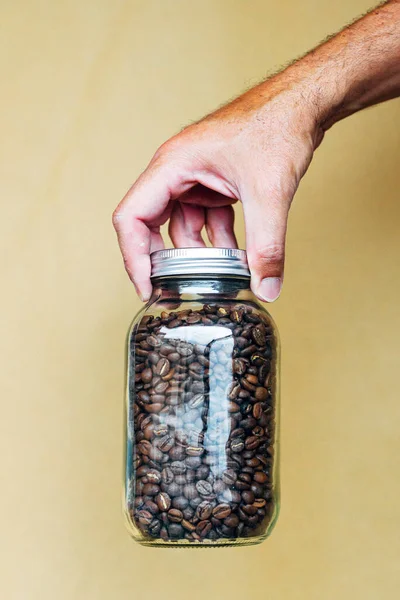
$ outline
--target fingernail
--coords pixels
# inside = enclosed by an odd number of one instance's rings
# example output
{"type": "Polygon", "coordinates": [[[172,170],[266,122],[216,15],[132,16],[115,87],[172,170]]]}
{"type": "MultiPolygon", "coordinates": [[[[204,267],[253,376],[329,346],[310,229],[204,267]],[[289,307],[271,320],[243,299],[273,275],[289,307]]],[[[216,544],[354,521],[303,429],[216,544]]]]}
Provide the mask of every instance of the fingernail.
{"type": "Polygon", "coordinates": [[[281,278],[274,277],[270,277],[262,280],[257,290],[257,294],[264,300],[268,302],[272,302],[276,300],[279,296],[281,291],[282,283],[281,278]]]}

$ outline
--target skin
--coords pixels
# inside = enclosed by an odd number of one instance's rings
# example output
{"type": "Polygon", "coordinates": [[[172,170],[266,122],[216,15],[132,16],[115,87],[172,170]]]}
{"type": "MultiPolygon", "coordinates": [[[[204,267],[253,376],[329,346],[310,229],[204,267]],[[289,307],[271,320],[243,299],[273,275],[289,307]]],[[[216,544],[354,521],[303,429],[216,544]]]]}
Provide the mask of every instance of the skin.
{"type": "Polygon", "coordinates": [[[337,34],[285,69],[173,137],[159,148],[146,169],[130,189],[112,215],[126,269],[142,300],[148,300],[152,290],[150,279],[150,253],[164,247],[159,227],[169,220],[169,233],[175,247],[205,246],[201,232],[204,227],[210,240],[215,247],[236,247],[233,204],[239,200],[243,204],[247,251],[253,292],[262,300],[273,301],[279,296],[283,280],[286,230],[289,209],[296,190],[327,130],[338,121],[364,108],[400,95],[400,0],[392,0],[377,8],[337,34]]]}

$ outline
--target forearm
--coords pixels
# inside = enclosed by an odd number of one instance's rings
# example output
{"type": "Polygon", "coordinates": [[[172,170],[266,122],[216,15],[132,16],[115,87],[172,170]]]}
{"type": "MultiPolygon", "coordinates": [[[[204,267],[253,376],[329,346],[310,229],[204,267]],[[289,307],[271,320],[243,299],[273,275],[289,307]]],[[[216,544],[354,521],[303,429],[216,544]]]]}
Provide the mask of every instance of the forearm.
{"type": "Polygon", "coordinates": [[[393,0],[377,8],[345,29],[287,68],[281,75],[283,85],[300,84],[304,96],[310,103],[322,128],[326,129],[339,120],[364,108],[400,95],[400,0],[393,0]]]}

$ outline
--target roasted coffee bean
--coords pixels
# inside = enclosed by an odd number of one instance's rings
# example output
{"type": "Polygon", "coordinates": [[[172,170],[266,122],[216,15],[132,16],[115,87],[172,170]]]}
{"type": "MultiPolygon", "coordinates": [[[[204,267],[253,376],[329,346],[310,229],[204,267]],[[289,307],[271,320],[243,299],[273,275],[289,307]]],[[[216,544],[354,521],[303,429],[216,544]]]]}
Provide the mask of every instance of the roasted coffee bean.
{"type": "Polygon", "coordinates": [[[172,508],[167,512],[169,521],[176,523],[177,523],[181,522],[183,518],[183,514],[182,513],[179,509],[172,508]]]}
{"type": "Polygon", "coordinates": [[[266,503],[266,500],[262,498],[258,498],[254,500],[254,506],[258,507],[256,508],[261,508],[265,507],[266,503]]]}
{"type": "Polygon", "coordinates": [[[204,452],[204,448],[195,446],[188,446],[186,449],[186,454],[191,457],[197,457],[201,456],[204,452]]]}
{"type": "Polygon", "coordinates": [[[158,414],[163,408],[163,404],[159,403],[154,403],[152,404],[148,404],[144,406],[145,411],[154,414],[158,414]]]}
{"type": "Polygon", "coordinates": [[[188,456],[185,461],[187,465],[190,469],[195,469],[200,466],[201,462],[202,462],[200,457],[196,456],[188,456]]]}
{"type": "Polygon", "coordinates": [[[161,477],[163,482],[168,485],[169,484],[174,480],[174,474],[171,468],[168,466],[163,469],[161,473],[161,477]]]}
{"type": "Polygon", "coordinates": [[[156,503],[152,500],[146,500],[145,505],[145,509],[150,511],[153,515],[156,515],[159,511],[159,509],[156,503]]]}
{"type": "Polygon", "coordinates": [[[194,409],[202,406],[204,402],[204,398],[205,399],[203,394],[194,394],[196,395],[192,396],[188,402],[188,406],[192,409],[194,409]]]}
{"type": "Polygon", "coordinates": [[[246,504],[248,505],[243,505],[243,511],[252,516],[256,514],[258,509],[257,507],[251,504],[246,504]]]}
{"type": "Polygon", "coordinates": [[[169,495],[171,498],[180,496],[183,492],[183,487],[174,481],[172,483],[167,486],[167,491],[169,495]]]}
{"type": "Polygon", "coordinates": [[[153,388],[156,394],[163,394],[167,391],[169,387],[169,383],[166,381],[160,381],[153,388]]]}
{"type": "Polygon", "coordinates": [[[179,475],[185,473],[187,466],[185,462],[181,461],[174,461],[170,463],[170,467],[174,475],[179,475]]]}
{"type": "Polygon", "coordinates": [[[150,453],[152,449],[152,444],[147,440],[143,440],[139,442],[137,446],[139,452],[143,455],[148,456],[150,453]]]}
{"type": "Polygon", "coordinates": [[[179,461],[183,460],[186,456],[185,448],[181,446],[175,446],[170,449],[169,454],[171,460],[174,461],[179,461]]]}
{"type": "Polygon", "coordinates": [[[196,484],[196,488],[198,492],[201,496],[209,496],[213,491],[212,484],[205,480],[198,480],[196,484]]]}
{"type": "Polygon", "coordinates": [[[202,538],[206,537],[211,530],[212,529],[212,525],[210,521],[206,520],[202,520],[197,524],[196,529],[196,533],[202,537],[202,538]]]}
{"type": "Polygon", "coordinates": [[[229,413],[235,413],[240,411],[240,406],[236,402],[230,401],[228,404],[228,409],[229,413]]]}
{"type": "Polygon", "coordinates": [[[168,531],[170,539],[179,539],[184,536],[183,535],[184,531],[181,525],[177,523],[171,523],[168,527],[168,531]]]}
{"type": "Polygon", "coordinates": [[[253,435],[246,438],[244,443],[247,450],[252,450],[256,449],[259,445],[260,443],[260,439],[256,436],[253,435]]]}
{"type": "Polygon", "coordinates": [[[246,490],[241,493],[243,501],[247,504],[251,504],[254,502],[255,498],[254,493],[250,490],[246,490]]]}
{"type": "Polygon", "coordinates": [[[161,473],[158,471],[154,469],[151,469],[147,472],[146,477],[147,482],[151,483],[158,484],[161,482],[161,473]]]}
{"type": "Polygon", "coordinates": [[[193,484],[188,484],[184,486],[183,490],[183,494],[187,499],[192,500],[198,497],[198,492],[195,485],[192,483],[193,484]]]}
{"type": "Polygon", "coordinates": [[[170,370],[170,364],[169,360],[165,357],[159,360],[156,365],[154,369],[154,372],[162,377],[168,374],[170,370]]]}
{"type": "Polygon", "coordinates": [[[220,519],[224,519],[229,516],[232,510],[231,506],[227,503],[217,505],[213,510],[212,513],[215,518],[220,519]]]}
{"type": "Polygon", "coordinates": [[[138,522],[143,525],[148,525],[152,522],[153,518],[153,514],[150,511],[142,509],[144,510],[140,510],[136,511],[135,516],[138,522]]]}
{"type": "Polygon", "coordinates": [[[161,452],[165,452],[165,453],[170,451],[174,444],[174,442],[173,437],[168,434],[160,438],[158,445],[159,450],[161,450],[161,452]]]}
{"type": "Polygon", "coordinates": [[[182,510],[183,510],[188,507],[189,502],[188,499],[183,496],[177,496],[172,499],[172,506],[177,509],[182,510]]]}
{"type": "Polygon", "coordinates": [[[196,513],[196,517],[197,517],[201,520],[208,520],[211,515],[213,511],[212,504],[208,501],[203,501],[197,506],[196,513]]]}
{"type": "Polygon", "coordinates": [[[243,451],[245,447],[244,441],[240,438],[235,438],[231,440],[230,447],[232,452],[239,453],[243,451]]]}
{"type": "Polygon", "coordinates": [[[162,512],[168,511],[171,505],[171,499],[169,495],[165,492],[161,492],[156,496],[155,501],[160,511],[164,511],[162,512]]]}
{"type": "Polygon", "coordinates": [[[146,483],[143,487],[143,494],[146,496],[154,496],[158,493],[160,489],[158,485],[151,483],[146,483]]]}
{"type": "Polygon", "coordinates": [[[255,471],[254,476],[254,481],[255,481],[260,484],[265,483],[268,479],[268,477],[266,473],[262,471],[255,471]]]}
{"type": "Polygon", "coordinates": [[[252,485],[251,483],[251,489],[256,497],[262,497],[264,490],[263,486],[257,483],[253,483],[252,485]]]}
{"type": "Polygon", "coordinates": [[[244,372],[245,374],[247,368],[247,364],[245,360],[240,358],[236,358],[233,362],[233,372],[237,374],[238,375],[244,375],[244,372]]]}
{"type": "MultiPolygon", "coordinates": [[[[196,471],[192,469],[188,468],[186,471],[185,476],[187,484],[188,483],[193,483],[196,479],[196,471]]],[[[187,460],[186,463],[187,465],[187,460]]]]}
{"type": "Polygon", "coordinates": [[[266,342],[266,333],[265,328],[263,324],[259,324],[252,328],[252,337],[255,343],[259,346],[265,346],[266,342]]]}
{"type": "Polygon", "coordinates": [[[151,401],[150,396],[146,391],[142,390],[138,392],[137,397],[140,402],[144,404],[148,404],[151,401]]]}
{"type": "Polygon", "coordinates": [[[257,401],[262,402],[266,401],[268,398],[268,391],[266,388],[259,386],[261,387],[257,387],[255,391],[255,397],[257,401]]]}
{"type": "Polygon", "coordinates": [[[236,482],[237,478],[237,476],[234,470],[232,469],[227,469],[227,470],[223,472],[222,477],[223,482],[227,485],[232,485],[236,482]]]}

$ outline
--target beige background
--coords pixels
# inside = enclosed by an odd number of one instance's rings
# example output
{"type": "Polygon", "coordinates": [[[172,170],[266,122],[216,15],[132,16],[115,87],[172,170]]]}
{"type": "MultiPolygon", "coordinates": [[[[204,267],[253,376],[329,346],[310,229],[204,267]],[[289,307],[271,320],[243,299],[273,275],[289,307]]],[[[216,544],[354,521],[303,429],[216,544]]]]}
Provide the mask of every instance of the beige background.
{"type": "MultiPolygon", "coordinates": [[[[290,217],[285,293],[271,311],[280,328],[283,348],[282,417],[282,508],[279,525],[262,547],[200,551],[146,549],[135,544],[125,532],[121,511],[123,356],[125,333],[139,303],[125,275],[111,225],[111,211],[159,145],[168,136],[308,48],[370,6],[369,0],[316,1],[224,0],[112,0],[20,1],[2,0],[0,125],[1,129],[0,179],[2,191],[1,242],[2,355],[1,476],[1,595],[8,600],[90,600],[152,598],[199,600],[205,598],[311,600],[398,598],[400,545],[399,414],[399,259],[400,247],[399,162],[400,156],[399,101],[393,101],[350,118],[330,131],[299,191],[290,217]]],[[[239,241],[243,244],[243,225],[238,221],[239,241]]]]}

